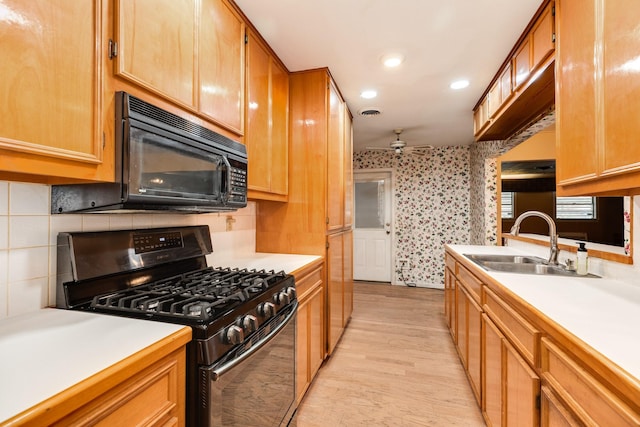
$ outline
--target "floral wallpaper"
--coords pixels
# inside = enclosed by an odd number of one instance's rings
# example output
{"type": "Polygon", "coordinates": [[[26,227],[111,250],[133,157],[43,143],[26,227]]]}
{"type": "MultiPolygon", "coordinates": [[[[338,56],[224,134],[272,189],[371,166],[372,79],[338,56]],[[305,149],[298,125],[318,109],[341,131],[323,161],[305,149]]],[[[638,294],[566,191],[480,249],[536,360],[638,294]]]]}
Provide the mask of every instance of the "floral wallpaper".
{"type": "MultiPolygon", "coordinates": [[[[395,248],[394,261],[400,258],[408,259],[411,269],[404,273],[405,282],[419,286],[443,287],[444,279],[444,244],[468,244],[470,228],[469,191],[469,146],[455,146],[434,148],[427,156],[414,156],[406,154],[398,156],[391,152],[363,151],[354,153],[354,170],[371,169],[392,169],[394,173],[393,201],[396,218],[394,238],[395,248]]],[[[396,264],[394,271],[398,269],[396,264]]]]}

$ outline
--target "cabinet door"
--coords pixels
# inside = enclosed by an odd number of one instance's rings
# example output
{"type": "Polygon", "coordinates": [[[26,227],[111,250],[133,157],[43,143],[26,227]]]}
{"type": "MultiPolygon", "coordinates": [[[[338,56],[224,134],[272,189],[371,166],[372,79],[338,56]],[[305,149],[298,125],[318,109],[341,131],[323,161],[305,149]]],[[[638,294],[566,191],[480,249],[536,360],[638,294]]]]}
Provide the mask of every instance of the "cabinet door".
{"type": "Polygon", "coordinates": [[[116,0],[116,24],[119,48],[116,73],[120,76],[138,85],[174,101],[192,108],[196,108],[194,87],[196,73],[197,55],[194,55],[196,43],[196,0],[116,0]]]}
{"type": "Polygon", "coordinates": [[[248,175],[248,188],[254,191],[251,198],[264,198],[269,199],[268,194],[285,196],[288,191],[288,97],[289,93],[288,72],[279,65],[257,34],[248,31],[247,58],[247,124],[245,134],[245,142],[250,160],[248,175]]]}
{"type": "Polygon", "coordinates": [[[344,149],[344,168],[345,172],[344,183],[344,224],[345,228],[351,228],[353,224],[353,194],[354,190],[353,171],[353,129],[351,117],[349,110],[345,105],[344,112],[344,126],[345,130],[344,149]]]}
{"type": "Polygon", "coordinates": [[[459,355],[463,365],[467,370],[468,362],[468,300],[459,282],[457,280],[456,282],[456,341],[459,355]]]}
{"type": "Polygon", "coordinates": [[[310,324],[311,320],[310,315],[311,310],[310,305],[310,299],[300,302],[297,310],[296,329],[296,385],[297,401],[300,402],[306,391],[309,381],[310,354],[309,349],[311,336],[310,331],[310,324]]]}
{"type": "Polygon", "coordinates": [[[272,58],[271,65],[271,92],[270,96],[271,112],[271,181],[270,192],[274,194],[283,195],[287,195],[289,182],[288,165],[289,132],[288,128],[289,120],[289,80],[288,71],[272,58]]]}
{"type": "MultiPolygon", "coordinates": [[[[633,0],[604,1],[603,48],[603,65],[602,82],[604,114],[602,174],[607,175],[640,170],[640,145],[637,138],[640,133],[640,121],[637,114],[640,109],[640,68],[638,64],[638,53],[640,49],[640,38],[638,34],[638,22],[640,22],[640,2],[633,0]]],[[[634,187],[640,187],[640,183],[636,179],[634,187]]]]}
{"type": "Polygon", "coordinates": [[[329,89],[329,113],[327,159],[327,230],[334,230],[342,228],[344,224],[344,107],[344,103],[335,85],[331,82],[329,89]]]}
{"type": "Polygon", "coordinates": [[[113,120],[104,123],[102,62],[106,52],[102,18],[106,12],[106,2],[89,0],[35,0],[31,1],[7,0],[2,2],[0,25],[0,47],[3,57],[0,63],[0,169],[3,179],[22,179],[10,174],[27,174],[44,176],[44,181],[63,182],[67,178],[94,180],[114,180],[113,146],[103,134],[103,129],[112,129],[113,120]]]}
{"type": "Polygon", "coordinates": [[[539,426],[539,411],[537,407],[537,400],[540,393],[540,379],[523,358],[519,355],[517,351],[508,341],[504,340],[506,369],[505,370],[506,379],[505,396],[504,401],[506,401],[506,426],[539,426]]]}
{"type": "Polygon", "coordinates": [[[482,315],[483,335],[483,376],[484,380],[482,384],[482,409],[488,426],[498,426],[502,425],[503,402],[503,361],[504,357],[503,348],[503,335],[489,318],[484,314],[482,315]]]}
{"type": "Polygon", "coordinates": [[[455,300],[455,276],[449,268],[445,268],[445,278],[444,301],[445,307],[444,305],[445,320],[453,337],[455,306],[454,308],[455,300]]]}
{"type": "Polygon", "coordinates": [[[542,14],[538,19],[534,27],[531,31],[531,37],[532,70],[536,70],[538,66],[552,54],[555,48],[554,37],[554,20],[553,11],[554,3],[551,1],[542,14]]]}
{"type": "Polygon", "coordinates": [[[529,78],[531,67],[530,44],[529,40],[526,40],[521,46],[517,53],[515,54],[514,58],[515,80],[514,85],[516,89],[519,89],[522,84],[526,82],[529,78]]]}
{"type": "Polygon", "coordinates": [[[596,122],[594,46],[595,42],[595,26],[584,24],[595,22],[594,1],[581,2],[558,0],[557,5],[557,22],[558,44],[556,48],[556,131],[557,139],[556,146],[557,166],[556,171],[558,184],[565,184],[595,177],[597,168],[596,149],[596,122]]]}
{"type": "Polygon", "coordinates": [[[501,94],[501,81],[502,80],[498,79],[491,88],[488,94],[488,98],[489,116],[491,118],[495,117],[496,114],[500,108],[502,104],[501,94]]]}
{"type": "Polygon", "coordinates": [[[543,427],[577,427],[582,425],[558,399],[549,388],[543,386],[541,390],[541,404],[540,413],[541,411],[540,424],[543,427]]]}
{"type": "Polygon", "coordinates": [[[467,368],[472,389],[477,401],[481,406],[481,335],[482,309],[478,304],[467,295],[468,303],[468,366],[467,368]]]}
{"type": "Polygon", "coordinates": [[[271,184],[270,174],[271,170],[271,148],[269,95],[270,81],[270,55],[259,39],[257,35],[250,31],[248,33],[247,56],[247,128],[245,134],[245,143],[247,147],[248,156],[251,160],[248,164],[248,189],[269,192],[271,184]]]}
{"type": "Polygon", "coordinates": [[[327,236],[328,247],[327,254],[327,274],[328,278],[327,287],[327,312],[328,354],[332,353],[343,331],[343,240],[343,235],[340,233],[327,236]]]}
{"type": "Polygon", "coordinates": [[[324,322],[325,304],[324,288],[321,284],[309,298],[309,327],[309,380],[311,381],[320,368],[324,359],[325,353],[324,322]]]}
{"type": "Polygon", "coordinates": [[[353,312],[353,232],[349,231],[343,234],[343,325],[346,326],[353,312]]]}
{"type": "Polygon", "coordinates": [[[500,79],[501,97],[501,101],[503,104],[510,100],[513,93],[512,72],[511,63],[508,63],[501,75],[500,79]]]}
{"type": "Polygon", "coordinates": [[[198,55],[199,67],[199,109],[203,114],[238,134],[242,134],[244,125],[244,84],[245,62],[245,23],[235,10],[231,7],[227,0],[201,0],[201,15],[198,28],[199,32],[198,55]]]}

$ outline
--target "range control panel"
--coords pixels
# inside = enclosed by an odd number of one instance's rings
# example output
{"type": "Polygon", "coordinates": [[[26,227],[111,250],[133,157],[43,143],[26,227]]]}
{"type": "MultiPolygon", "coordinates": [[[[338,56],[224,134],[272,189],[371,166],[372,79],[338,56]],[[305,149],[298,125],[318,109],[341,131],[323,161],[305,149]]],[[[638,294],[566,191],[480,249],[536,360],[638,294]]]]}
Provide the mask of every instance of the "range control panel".
{"type": "Polygon", "coordinates": [[[134,248],[136,254],[145,253],[160,250],[179,248],[183,247],[183,242],[182,233],[178,232],[164,232],[162,233],[156,233],[134,234],[133,239],[134,248]]]}

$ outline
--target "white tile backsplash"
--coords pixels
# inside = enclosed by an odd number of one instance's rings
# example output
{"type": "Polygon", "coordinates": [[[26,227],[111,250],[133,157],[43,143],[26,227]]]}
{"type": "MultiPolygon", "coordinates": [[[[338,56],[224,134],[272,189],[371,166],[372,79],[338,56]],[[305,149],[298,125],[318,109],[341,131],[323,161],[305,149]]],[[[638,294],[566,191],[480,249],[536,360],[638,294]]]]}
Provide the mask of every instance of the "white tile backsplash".
{"type": "Polygon", "coordinates": [[[9,185],[9,213],[12,215],[48,215],[50,211],[50,187],[45,185],[10,182],[9,185]]]}
{"type": "Polygon", "coordinates": [[[9,249],[8,282],[10,283],[44,277],[48,277],[49,271],[49,245],[40,247],[19,249],[9,249]]]}
{"type": "Polygon", "coordinates": [[[0,216],[0,250],[8,249],[9,241],[9,227],[8,229],[9,217],[7,216],[0,216]]]}
{"type": "Polygon", "coordinates": [[[49,298],[48,277],[44,277],[18,282],[10,282],[8,288],[8,316],[13,316],[33,311],[36,311],[45,306],[49,305],[49,298]]]}
{"type": "Polygon", "coordinates": [[[9,216],[9,247],[13,249],[16,248],[24,248],[42,246],[48,246],[49,242],[49,216],[39,215],[41,216],[9,216]]]}
{"type": "Polygon", "coordinates": [[[0,250],[0,319],[7,317],[8,313],[8,290],[7,286],[8,280],[8,250],[0,250]]]}
{"type": "Polygon", "coordinates": [[[232,232],[225,232],[225,214],[202,214],[184,215],[152,213],[146,214],[76,214],[50,215],[50,186],[45,185],[0,181],[0,319],[50,306],[55,304],[56,277],[57,273],[56,256],[57,234],[66,231],[95,231],[194,225],[207,225],[211,228],[214,248],[236,254],[255,251],[255,203],[250,202],[248,207],[232,214],[240,220],[232,232]]]}
{"type": "Polygon", "coordinates": [[[0,181],[0,215],[7,215],[8,213],[9,200],[8,193],[8,182],[6,182],[0,181]]]}

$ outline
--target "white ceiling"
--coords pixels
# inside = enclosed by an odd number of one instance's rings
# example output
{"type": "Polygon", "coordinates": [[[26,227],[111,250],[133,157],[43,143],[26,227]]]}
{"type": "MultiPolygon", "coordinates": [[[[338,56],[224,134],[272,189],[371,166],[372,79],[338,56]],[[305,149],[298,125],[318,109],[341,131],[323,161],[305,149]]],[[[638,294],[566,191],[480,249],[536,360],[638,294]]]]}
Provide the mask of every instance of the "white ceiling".
{"type": "Polygon", "coordinates": [[[395,137],[393,128],[405,128],[401,138],[409,145],[431,144],[436,146],[467,145],[473,141],[472,109],[540,5],[541,0],[234,0],[291,72],[328,66],[354,117],[354,152],[369,146],[386,147],[395,137]],[[380,62],[382,55],[398,51],[407,58],[398,69],[385,69],[380,62]],[[462,78],[470,80],[469,88],[457,91],[449,89],[450,82],[462,78]],[[365,117],[358,115],[359,110],[370,107],[380,109],[381,115],[365,117]],[[371,88],[378,92],[377,98],[370,100],[360,98],[360,92],[371,88]]]}

